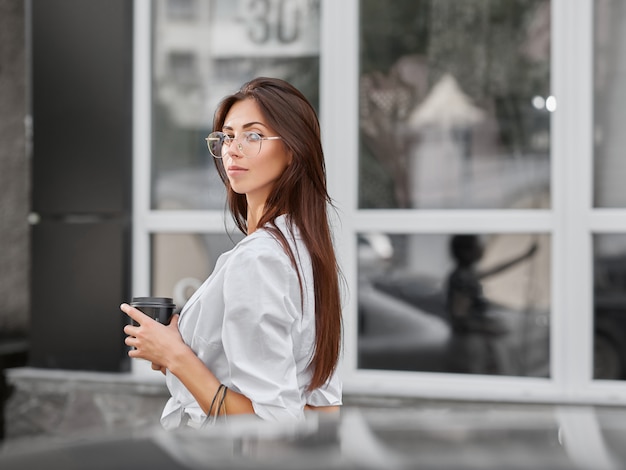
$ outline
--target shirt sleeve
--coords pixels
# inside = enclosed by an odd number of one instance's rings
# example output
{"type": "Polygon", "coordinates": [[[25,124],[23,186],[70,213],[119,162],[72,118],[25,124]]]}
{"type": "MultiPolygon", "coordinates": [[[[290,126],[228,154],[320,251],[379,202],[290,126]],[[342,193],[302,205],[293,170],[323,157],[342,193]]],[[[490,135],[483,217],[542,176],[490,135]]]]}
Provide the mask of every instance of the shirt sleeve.
{"type": "Polygon", "coordinates": [[[297,274],[279,244],[273,240],[257,240],[256,244],[242,246],[236,260],[225,274],[224,285],[225,312],[222,333],[223,346],[229,364],[232,387],[251,400],[256,414],[261,418],[270,420],[299,419],[303,417],[304,399],[299,388],[292,332],[295,322],[301,321],[300,296],[297,274]]]}

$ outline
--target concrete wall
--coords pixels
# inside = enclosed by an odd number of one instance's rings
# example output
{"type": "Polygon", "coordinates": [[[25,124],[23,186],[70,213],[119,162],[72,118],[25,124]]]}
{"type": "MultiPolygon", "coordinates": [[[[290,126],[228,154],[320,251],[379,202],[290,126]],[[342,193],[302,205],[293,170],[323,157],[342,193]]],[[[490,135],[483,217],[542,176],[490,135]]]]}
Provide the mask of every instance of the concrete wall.
{"type": "Polygon", "coordinates": [[[29,439],[38,437],[57,438],[71,437],[87,433],[102,434],[120,429],[143,429],[153,426],[160,427],[159,421],[162,410],[169,396],[164,381],[148,382],[131,374],[114,374],[61,370],[49,370],[25,368],[14,368],[6,370],[7,380],[13,391],[6,404],[6,420],[5,445],[15,446],[22,442],[28,445],[29,439]]]}
{"type": "Polygon", "coordinates": [[[27,221],[30,194],[29,159],[26,148],[25,135],[25,122],[27,102],[26,72],[25,17],[25,0],[0,0],[0,339],[7,336],[26,335],[29,323],[29,229],[27,221]]]}

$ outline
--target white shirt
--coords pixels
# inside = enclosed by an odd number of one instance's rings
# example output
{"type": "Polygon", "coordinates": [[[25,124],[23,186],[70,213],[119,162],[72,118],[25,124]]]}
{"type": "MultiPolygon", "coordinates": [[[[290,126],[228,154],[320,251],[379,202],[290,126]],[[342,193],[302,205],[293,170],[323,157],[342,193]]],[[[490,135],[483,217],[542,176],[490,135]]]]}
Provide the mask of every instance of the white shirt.
{"type": "MultiPolygon", "coordinates": [[[[315,316],[312,267],[309,254],[295,227],[293,237],[287,227],[286,215],[276,218],[276,225],[287,238],[298,262],[302,278],[304,298],[302,303],[297,272],[279,242],[267,230],[259,229],[243,239],[232,249],[219,257],[213,272],[186,304],[179,319],[179,329],[184,340],[223,384],[251,400],[256,415],[266,420],[303,419],[305,405],[324,406],[341,404],[342,384],[335,373],[323,387],[310,391],[306,390],[312,375],[309,365],[315,345],[315,316]]],[[[176,428],[185,423],[193,427],[200,427],[207,417],[191,394],[175,376],[167,371],[166,382],[171,395],[162,413],[161,422],[166,429],[176,428]]]]}

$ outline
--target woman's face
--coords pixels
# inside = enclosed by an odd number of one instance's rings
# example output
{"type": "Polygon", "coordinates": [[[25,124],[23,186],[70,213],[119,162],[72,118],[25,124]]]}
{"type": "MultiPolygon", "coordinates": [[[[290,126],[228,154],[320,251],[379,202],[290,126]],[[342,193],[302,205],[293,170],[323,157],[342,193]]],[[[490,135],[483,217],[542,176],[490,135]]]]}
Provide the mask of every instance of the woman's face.
{"type": "Polygon", "coordinates": [[[261,140],[261,148],[257,155],[244,156],[238,143],[242,133],[248,131],[255,132],[262,137],[268,137],[277,136],[276,132],[268,126],[256,102],[252,99],[246,99],[233,104],[226,116],[222,131],[235,139],[231,144],[221,160],[223,164],[232,189],[237,193],[246,195],[249,204],[264,204],[272,189],[275,182],[291,162],[292,157],[281,140],[261,140]]]}

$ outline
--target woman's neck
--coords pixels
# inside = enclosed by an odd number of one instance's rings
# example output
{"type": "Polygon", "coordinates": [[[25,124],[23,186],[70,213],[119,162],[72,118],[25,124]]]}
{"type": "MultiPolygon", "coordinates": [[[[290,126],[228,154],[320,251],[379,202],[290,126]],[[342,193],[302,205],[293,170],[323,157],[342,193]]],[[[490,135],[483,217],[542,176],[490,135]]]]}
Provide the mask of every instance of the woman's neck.
{"type": "Polygon", "coordinates": [[[248,234],[253,233],[258,228],[258,224],[260,220],[264,210],[264,204],[250,204],[250,201],[248,201],[247,220],[247,230],[248,234]]]}

